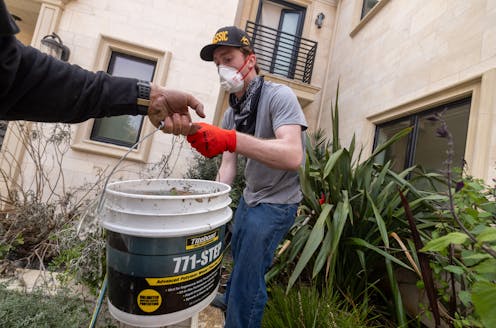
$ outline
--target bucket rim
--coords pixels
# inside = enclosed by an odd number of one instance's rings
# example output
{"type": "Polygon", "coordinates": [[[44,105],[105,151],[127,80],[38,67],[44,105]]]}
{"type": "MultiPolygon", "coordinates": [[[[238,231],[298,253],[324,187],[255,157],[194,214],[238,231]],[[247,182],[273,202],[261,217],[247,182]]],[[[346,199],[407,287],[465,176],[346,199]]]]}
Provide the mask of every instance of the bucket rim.
{"type": "Polygon", "coordinates": [[[116,195],[125,196],[130,198],[159,199],[196,199],[200,197],[210,197],[221,196],[227,194],[231,191],[231,186],[222,182],[210,180],[198,179],[190,179],[168,178],[164,178],[162,179],[137,179],[117,181],[112,182],[108,183],[105,189],[105,193],[116,195]],[[110,189],[110,187],[124,184],[142,182],[146,182],[151,181],[157,182],[161,181],[166,182],[172,182],[176,181],[187,182],[200,182],[218,185],[226,188],[222,190],[206,194],[178,195],[155,195],[132,193],[114,190],[110,189]]]}

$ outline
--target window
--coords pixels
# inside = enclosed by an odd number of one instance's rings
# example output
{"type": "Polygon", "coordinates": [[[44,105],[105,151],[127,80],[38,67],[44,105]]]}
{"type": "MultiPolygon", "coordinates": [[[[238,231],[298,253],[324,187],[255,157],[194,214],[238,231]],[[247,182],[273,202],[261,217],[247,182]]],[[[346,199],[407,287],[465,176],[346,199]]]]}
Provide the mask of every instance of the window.
{"type": "Polygon", "coordinates": [[[257,15],[257,24],[273,29],[273,32],[267,32],[266,36],[262,35],[259,39],[255,40],[255,48],[257,43],[271,44],[268,40],[274,37],[272,49],[267,49],[262,53],[257,53],[260,63],[268,62],[269,66],[268,71],[291,79],[294,79],[300,44],[301,36],[303,28],[306,9],[302,7],[283,1],[272,1],[264,0],[260,2],[257,15]],[[270,37],[269,34],[276,34],[270,37]]]}
{"type": "MultiPolygon", "coordinates": [[[[165,85],[169,65],[171,58],[171,53],[165,50],[155,49],[113,38],[108,36],[101,35],[98,48],[95,56],[94,71],[105,71],[116,76],[133,77],[139,79],[152,81],[159,85],[165,85]]],[[[73,150],[110,157],[121,158],[138,139],[152,132],[155,128],[149,121],[140,116],[126,116],[97,119],[91,119],[78,125],[71,146],[73,150]]],[[[146,163],[149,159],[153,139],[149,138],[141,143],[137,149],[133,149],[127,156],[126,160],[146,163]]]]}
{"type": "Polygon", "coordinates": [[[378,0],[363,0],[363,2],[361,14],[361,19],[366,16],[369,11],[380,1],[378,0]]]}
{"type": "Polygon", "coordinates": [[[412,133],[395,144],[382,154],[378,160],[383,163],[390,160],[392,161],[392,169],[398,172],[414,165],[420,165],[425,171],[434,172],[439,172],[445,168],[444,162],[446,159],[447,139],[437,137],[436,132],[441,123],[427,119],[436,113],[442,113],[442,117],[446,122],[449,130],[453,137],[454,145],[453,166],[462,168],[464,160],[470,110],[471,98],[466,98],[461,100],[437,107],[430,110],[426,111],[383,124],[377,125],[374,143],[374,148],[383,143],[398,132],[409,126],[413,127],[412,133]]]}
{"type": "Polygon", "coordinates": [[[375,16],[379,14],[382,10],[391,0],[357,0],[354,11],[354,19],[355,21],[353,30],[350,32],[350,36],[353,37],[371,21],[375,16]]]}
{"type": "MultiPolygon", "coordinates": [[[[129,147],[135,144],[139,139],[140,134],[143,121],[143,116],[121,115],[123,116],[108,117],[95,120],[90,139],[97,141],[115,144],[121,146],[129,147]]],[[[117,52],[112,52],[107,72],[112,75],[124,77],[135,78],[142,80],[151,81],[153,77],[156,65],[155,61],[145,59],[117,52]]]]}

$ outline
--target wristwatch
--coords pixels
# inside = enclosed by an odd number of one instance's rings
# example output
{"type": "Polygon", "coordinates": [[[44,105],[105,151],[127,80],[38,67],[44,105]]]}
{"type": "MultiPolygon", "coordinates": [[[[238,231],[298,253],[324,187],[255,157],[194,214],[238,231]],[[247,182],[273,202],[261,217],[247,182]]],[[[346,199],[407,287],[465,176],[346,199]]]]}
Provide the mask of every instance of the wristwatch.
{"type": "Polygon", "coordinates": [[[147,115],[149,106],[150,104],[150,97],[151,85],[149,81],[139,80],[137,83],[138,94],[137,97],[137,102],[138,114],[141,115],[147,115]]]}

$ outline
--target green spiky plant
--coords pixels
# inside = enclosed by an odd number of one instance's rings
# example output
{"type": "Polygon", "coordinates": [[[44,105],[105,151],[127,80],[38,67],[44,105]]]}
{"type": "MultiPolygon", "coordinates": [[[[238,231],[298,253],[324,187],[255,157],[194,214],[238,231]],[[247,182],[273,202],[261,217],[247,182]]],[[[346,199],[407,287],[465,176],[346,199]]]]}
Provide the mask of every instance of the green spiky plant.
{"type": "Polygon", "coordinates": [[[300,286],[291,290],[287,295],[285,292],[285,287],[280,285],[274,285],[269,287],[270,293],[270,297],[264,313],[262,324],[262,328],[297,328],[301,327],[312,328],[327,328],[331,327],[342,328],[370,328],[375,326],[369,324],[370,319],[367,310],[361,305],[352,305],[338,298],[337,295],[329,291],[321,292],[314,286],[300,286]]]}
{"type": "MultiPolygon", "coordinates": [[[[447,198],[441,195],[417,190],[406,177],[413,171],[413,167],[398,173],[392,172],[390,162],[380,164],[376,162],[376,157],[394,142],[408,134],[410,129],[403,130],[382,145],[378,146],[368,158],[362,159],[362,152],[356,153],[354,136],[348,148],[342,148],[339,139],[338,96],[332,109],[332,142],[327,141],[320,131],[307,139],[307,153],[306,164],[299,174],[304,197],[299,210],[299,214],[286,242],[287,247],[267,275],[267,280],[274,278],[287,281],[287,291],[297,284],[311,281],[323,290],[328,289],[338,292],[345,298],[366,305],[373,302],[388,313],[392,313],[393,325],[406,327],[408,323],[395,275],[395,270],[400,267],[413,271],[413,266],[404,256],[405,251],[389,236],[393,232],[410,247],[409,253],[415,254],[413,243],[409,241],[410,232],[398,190],[402,190],[407,196],[414,214],[431,210],[429,200],[447,198]]],[[[434,223],[425,222],[427,227],[434,223]]]]}

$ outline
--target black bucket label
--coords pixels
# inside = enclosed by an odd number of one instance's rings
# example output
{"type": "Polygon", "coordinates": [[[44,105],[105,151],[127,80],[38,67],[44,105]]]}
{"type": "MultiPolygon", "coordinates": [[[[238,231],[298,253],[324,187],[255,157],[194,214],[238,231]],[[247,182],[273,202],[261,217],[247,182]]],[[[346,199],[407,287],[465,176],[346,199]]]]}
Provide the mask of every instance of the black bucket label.
{"type": "Polygon", "coordinates": [[[168,238],[148,238],[131,236],[108,231],[107,244],[108,297],[113,306],[124,312],[137,315],[161,315],[184,310],[200,302],[217,290],[220,277],[220,266],[222,259],[225,228],[221,227],[214,230],[191,236],[168,238]]]}

